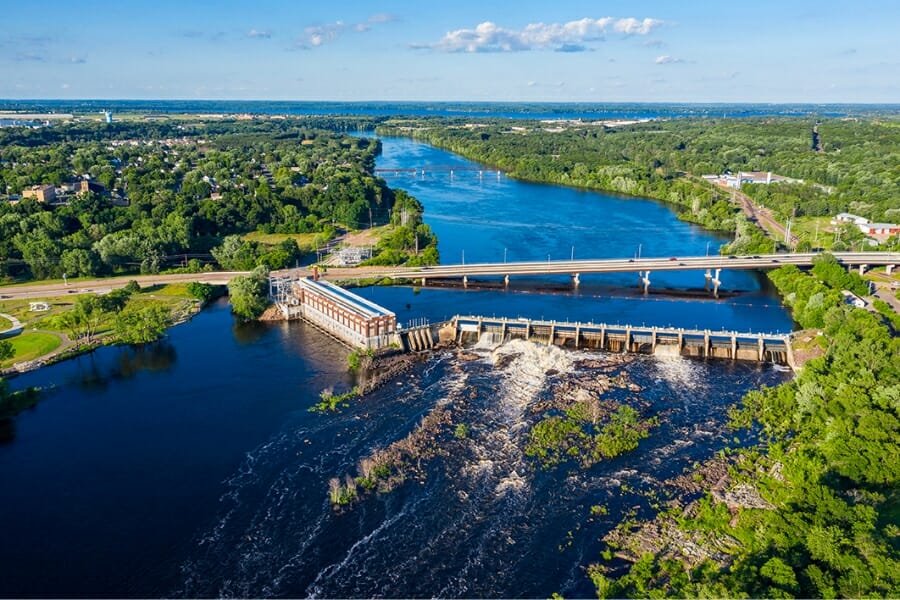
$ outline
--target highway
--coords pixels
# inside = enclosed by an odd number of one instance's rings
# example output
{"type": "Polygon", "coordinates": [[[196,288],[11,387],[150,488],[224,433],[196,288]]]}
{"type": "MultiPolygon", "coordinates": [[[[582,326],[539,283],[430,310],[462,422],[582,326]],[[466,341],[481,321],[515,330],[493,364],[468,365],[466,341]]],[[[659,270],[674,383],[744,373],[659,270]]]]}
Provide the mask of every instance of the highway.
{"type": "MultiPolygon", "coordinates": [[[[737,270],[770,269],[789,264],[805,267],[812,266],[816,253],[797,253],[745,256],[662,257],[633,259],[600,259],[443,265],[420,267],[331,267],[321,273],[323,278],[333,281],[365,279],[419,280],[481,276],[518,276],[564,274],[573,276],[588,273],[647,272],[690,270],[737,270]]],[[[246,275],[248,272],[206,272],[193,274],[147,275],[103,278],[86,281],[70,281],[69,285],[57,282],[52,283],[0,286],[0,299],[27,298],[43,298],[81,293],[104,293],[116,288],[124,287],[130,280],[135,280],[142,286],[194,281],[223,285],[236,275],[246,275]]],[[[838,261],[847,266],[869,266],[900,265],[900,252],[846,252],[834,254],[838,261]]],[[[306,276],[312,274],[306,269],[273,272],[273,275],[306,276]]]]}
{"type": "MultiPolygon", "coordinates": [[[[813,253],[796,253],[744,256],[710,256],[666,257],[631,259],[598,259],[526,262],[461,264],[411,268],[388,268],[367,272],[367,277],[386,277],[394,279],[448,278],[468,276],[501,276],[556,274],[615,273],[619,272],[666,271],[719,269],[726,270],[748,270],[771,269],[790,264],[802,267],[810,267],[817,254],[813,253]]],[[[850,266],[865,265],[869,267],[888,265],[900,265],[900,253],[868,252],[832,253],[840,263],[850,266]]],[[[335,269],[328,273],[330,278],[340,277],[341,270],[335,269]]]]}
{"type": "Polygon", "coordinates": [[[131,280],[135,280],[143,287],[196,281],[201,283],[220,284],[225,284],[237,275],[245,275],[250,272],[205,272],[190,274],[143,275],[103,278],[70,281],[68,285],[57,282],[43,284],[39,283],[20,285],[0,286],[0,299],[44,298],[84,293],[107,293],[113,289],[122,288],[131,280]]]}

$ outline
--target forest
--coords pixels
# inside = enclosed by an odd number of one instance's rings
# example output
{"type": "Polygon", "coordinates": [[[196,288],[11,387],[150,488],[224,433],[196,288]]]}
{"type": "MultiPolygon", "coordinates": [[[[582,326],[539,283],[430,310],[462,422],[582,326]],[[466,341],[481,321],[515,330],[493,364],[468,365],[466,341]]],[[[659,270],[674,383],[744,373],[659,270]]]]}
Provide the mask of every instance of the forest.
{"type": "MultiPolygon", "coordinates": [[[[590,571],[600,597],[897,597],[900,593],[900,461],[900,340],[881,316],[843,303],[839,290],[862,284],[862,279],[847,273],[827,254],[807,273],[786,265],[770,275],[802,327],[821,330],[821,356],[809,361],[790,383],[750,392],[732,412],[733,427],[759,432],[759,446],[733,450],[728,463],[732,487],[751,486],[762,500],[754,506],[727,506],[707,492],[690,509],[670,508],[658,517],[693,539],[710,540],[725,550],[719,560],[708,559],[694,564],[673,557],[644,554],[619,577],[610,577],[609,562],[595,564],[590,571]]],[[[617,548],[611,547],[607,556],[612,557],[617,548]]]]}
{"type": "Polygon", "coordinates": [[[774,240],[765,239],[729,199],[729,191],[703,182],[700,175],[745,171],[770,172],[803,182],[742,186],[742,190],[773,211],[777,218],[833,215],[847,210],[876,222],[900,222],[900,124],[895,120],[832,119],[818,124],[822,151],[812,149],[811,136],[814,119],[768,117],[740,119],[669,119],[612,126],[580,121],[425,119],[394,119],[378,126],[378,133],[413,137],[502,170],[516,178],[653,198],[672,204],[682,219],[713,229],[733,233],[736,241],[722,248],[723,254],[751,253],[775,250],[774,240]]]}
{"type": "Polygon", "coordinates": [[[404,262],[417,245],[425,256],[412,256],[417,261],[436,261],[436,239],[421,219],[422,205],[402,191],[394,191],[371,173],[381,145],[375,140],[347,135],[343,131],[371,127],[374,123],[358,117],[244,120],[232,119],[194,120],[186,118],[112,123],[70,123],[41,128],[0,128],[0,271],[0,279],[15,280],[104,275],[135,272],[152,273],[174,267],[196,270],[212,262],[223,268],[249,270],[260,264],[274,270],[297,264],[304,251],[290,235],[273,245],[243,239],[246,233],[307,234],[311,245],[328,241],[341,229],[359,229],[395,222],[394,236],[402,239],[385,250],[382,261],[404,262]],[[53,203],[19,196],[35,185],[51,185],[60,190],[53,203]],[[391,213],[398,204],[406,209],[403,224],[391,213]],[[68,186],[90,181],[90,191],[71,191],[68,186]]]}

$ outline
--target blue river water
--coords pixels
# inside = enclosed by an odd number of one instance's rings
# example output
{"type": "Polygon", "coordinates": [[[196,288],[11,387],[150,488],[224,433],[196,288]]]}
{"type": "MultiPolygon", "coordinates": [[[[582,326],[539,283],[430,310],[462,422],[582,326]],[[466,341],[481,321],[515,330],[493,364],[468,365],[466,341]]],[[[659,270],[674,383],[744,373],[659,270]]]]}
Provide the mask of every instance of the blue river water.
{"type": "MultiPolygon", "coordinates": [[[[727,408],[747,390],[784,381],[786,375],[768,365],[593,354],[577,355],[622,369],[639,390],[614,392],[646,416],[660,416],[661,424],[637,451],[588,469],[542,470],[524,455],[525,427],[540,416],[531,409],[577,376],[593,378],[593,372],[577,366],[573,353],[530,345],[512,347],[509,361],[498,361],[490,346],[474,350],[476,359],[442,351],[339,413],[323,415],[307,411],[323,390],[346,391],[355,381],[346,370],[346,350],[304,323],[235,324],[226,303],[219,302],[170,332],[162,342],[144,347],[111,347],[15,378],[11,387],[41,386],[45,391],[39,405],[0,427],[0,597],[316,596],[320,597],[423,596],[474,597],[546,597],[556,591],[575,598],[593,594],[584,569],[599,557],[599,538],[636,505],[649,512],[644,492],[737,440],[725,424],[727,408]],[[415,473],[393,492],[368,496],[347,510],[333,511],[327,498],[328,479],[353,472],[360,459],[416,432],[425,415],[444,409],[473,432],[461,441],[446,428],[434,436],[433,444],[453,450],[419,461],[415,473]],[[602,519],[590,514],[595,504],[608,507],[602,519]]],[[[669,209],[655,203],[466,174],[389,180],[390,185],[411,190],[425,205],[426,219],[438,233],[445,263],[464,250],[468,260],[497,260],[504,247],[510,259],[562,256],[621,256],[641,249],[647,255],[699,253],[720,239],[676,220],[669,209]],[[487,217],[503,212],[504,227],[487,217]]],[[[440,318],[462,312],[782,331],[790,329],[790,319],[774,297],[753,274],[726,274],[726,287],[742,292],[723,300],[636,294],[628,278],[589,278],[577,292],[550,293],[566,282],[524,281],[509,290],[377,288],[359,290],[396,312],[401,320],[440,318]]],[[[462,162],[458,157],[404,140],[386,140],[379,168],[462,162]]],[[[673,288],[703,286],[689,274],[658,281],[673,288]]]]}
{"type": "MultiPolygon", "coordinates": [[[[574,258],[671,257],[716,253],[726,238],[678,220],[670,208],[655,201],[511,180],[495,171],[461,170],[478,166],[454,154],[403,138],[385,138],[378,169],[417,168],[417,174],[382,172],[392,187],[405,189],[425,205],[425,220],[438,236],[442,263],[554,260],[574,258]],[[452,176],[447,167],[457,167],[452,176]],[[444,170],[428,170],[437,165],[444,170]]],[[[763,276],[751,271],[722,271],[722,291],[737,294],[718,300],[702,292],[706,280],[702,271],[650,273],[652,293],[645,296],[639,290],[637,273],[581,275],[581,284],[575,291],[568,276],[512,279],[510,291],[461,289],[369,288],[358,292],[396,311],[401,322],[423,317],[435,321],[463,313],[503,316],[716,329],[783,332],[790,331],[792,323],[763,276]],[[665,291],[694,291],[692,296],[658,293],[665,291]]]]}

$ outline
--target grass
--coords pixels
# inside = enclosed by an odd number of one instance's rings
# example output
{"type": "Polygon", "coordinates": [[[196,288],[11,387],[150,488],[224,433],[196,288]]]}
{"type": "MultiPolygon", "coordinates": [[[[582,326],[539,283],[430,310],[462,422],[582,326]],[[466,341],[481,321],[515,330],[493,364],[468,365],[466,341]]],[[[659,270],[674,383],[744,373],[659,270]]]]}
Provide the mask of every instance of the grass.
{"type": "Polygon", "coordinates": [[[824,217],[800,217],[796,219],[792,225],[791,232],[802,240],[807,240],[815,247],[819,247],[825,250],[830,250],[834,239],[834,233],[832,232],[831,217],[826,216],[824,217]],[[816,230],[818,224],[818,236],[816,236],[816,230]]]}
{"type": "Polygon", "coordinates": [[[315,238],[321,234],[315,233],[289,234],[271,233],[271,234],[255,231],[242,236],[242,239],[269,245],[275,245],[280,243],[287,239],[294,239],[301,249],[309,250],[314,248],[315,244],[315,238]]]}
{"type": "Polygon", "coordinates": [[[4,317],[0,316],[0,332],[4,331],[11,328],[13,323],[4,317]]]}
{"type": "Polygon", "coordinates": [[[13,299],[0,301],[0,313],[5,313],[17,318],[24,324],[31,328],[35,328],[61,331],[63,330],[52,325],[53,317],[70,309],[74,302],[76,294],[69,296],[51,297],[39,299],[13,299]],[[30,312],[30,303],[36,301],[46,301],[50,306],[50,310],[46,312],[30,312]]]}
{"type": "Polygon", "coordinates": [[[4,368],[16,363],[35,359],[48,354],[60,346],[61,342],[60,338],[50,333],[38,332],[26,332],[18,336],[9,339],[13,347],[15,353],[12,359],[10,359],[0,364],[4,368]]]}

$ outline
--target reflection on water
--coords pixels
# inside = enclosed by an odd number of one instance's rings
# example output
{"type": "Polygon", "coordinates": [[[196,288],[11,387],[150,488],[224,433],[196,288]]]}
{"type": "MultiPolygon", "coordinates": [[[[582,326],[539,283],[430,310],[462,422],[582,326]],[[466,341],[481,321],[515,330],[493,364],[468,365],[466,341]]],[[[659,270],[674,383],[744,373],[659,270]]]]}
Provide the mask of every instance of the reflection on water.
{"type": "Polygon", "coordinates": [[[266,335],[267,331],[267,325],[263,323],[255,321],[247,322],[240,322],[236,321],[232,328],[235,340],[242,345],[251,345],[256,343],[266,335]]]}
{"type": "Polygon", "coordinates": [[[165,338],[156,342],[140,345],[116,347],[117,356],[114,363],[99,360],[95,351],[73,359],[79,368],[67,378],[66,383],[73,384],[86,391],[100,392],[106,390],[112,380],[132,378],[142,371],[155,372],[163,372],[172,368],[178,358],[174,344],[165,338]]]}
{"type": "Polygon", "coordinates": [[[123,377],[132,377],[141,371],[160,372],[171,369],[177,358],[175,346],[164,339],[153,343],[127,347],[119,356],[119,371],[117,375],[123,377]]]}
{"type": "Polygon", "coordinates": [[[12,442],[15,438],[15,422],[14,418],[0,418],[0,445],[12,442]]]}

